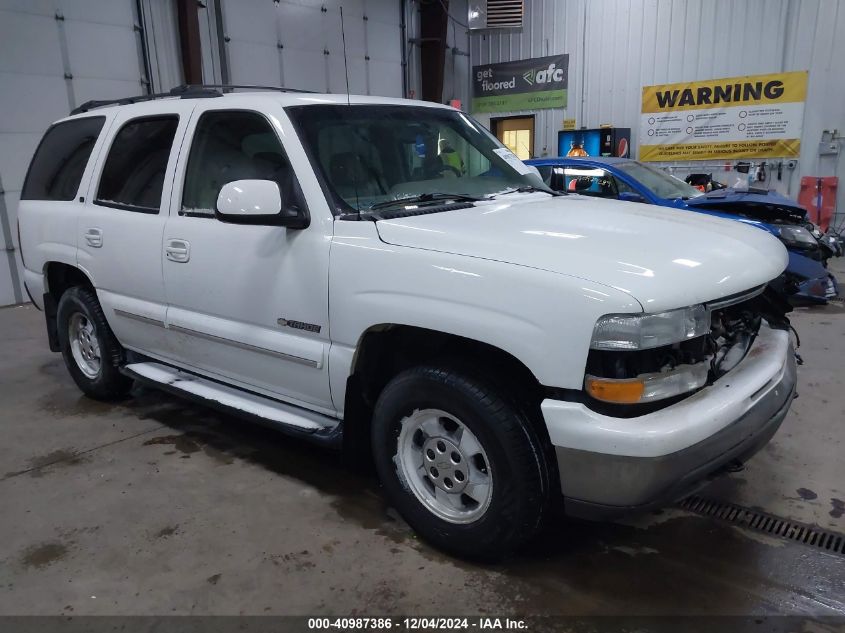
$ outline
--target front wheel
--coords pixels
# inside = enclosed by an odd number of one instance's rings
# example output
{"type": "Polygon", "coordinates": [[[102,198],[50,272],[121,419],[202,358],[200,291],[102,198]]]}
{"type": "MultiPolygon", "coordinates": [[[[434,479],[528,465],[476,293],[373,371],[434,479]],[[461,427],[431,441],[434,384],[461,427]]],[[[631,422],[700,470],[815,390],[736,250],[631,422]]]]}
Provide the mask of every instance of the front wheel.
{"type": "Polygon", "coordinates": [[[119,372],[116,360],[122,357],[123,350],[109,327],[96,296],[91,290],[80,287],[69,288],[61,297],[57,311],[57,319],[59,346],[69,372],[78,386],[86,395],[99,400],[114,400],[125,396],[131,388],[133,381],[119,372]]]}
{"type": "Polygon", "coordinates": [[[548,482],[542,445],[529,420],[520,410],[498,394],[492,386],[472,372],[433,367],[418,367],[401,373],[386,386],[375,407],[372,432],[373,452],[378,472],[389,500],[416,532],[436,546],[460,556],[485,559],[497,558],[517,547],[533,535],[539,526],[548,500],[548,482]]]}

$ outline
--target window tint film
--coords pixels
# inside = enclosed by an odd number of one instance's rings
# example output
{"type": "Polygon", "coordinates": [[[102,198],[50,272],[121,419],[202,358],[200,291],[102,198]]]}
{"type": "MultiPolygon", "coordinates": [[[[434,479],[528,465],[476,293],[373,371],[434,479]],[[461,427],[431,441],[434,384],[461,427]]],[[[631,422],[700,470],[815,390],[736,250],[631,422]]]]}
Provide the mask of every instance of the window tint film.
{"type": "Polygon", "coordinates": [[[105,164],[99,185],[96,203],[139,212],[156,213],[160,212],[164,177],[171,148],[179,119],[175,114],[162,117],[147,117],[130,121],[124,125],[115,137],[105,164]]]}
{"type": "Polygon", "coordinates": [[[196,127],[186,170],[182,207],[182,214],[213,216],[219,192],[225,184],[238,180],[251,179],[270,180],[278,183],[285,209],[295,211],[302,203],[292,170],[277,135],[264,117],[254,112],[236,111],[214,111],[203,114],[196,127]]]}
{"type": "Polygon", "coordinates": [[[38,147],[29,168],[22,191],[21,199],[68,201],[76,196],[84,170],[96,141],[105,121],[105,117],[89,117],[63,122],[52,126],[46,133],[38,147]]]}

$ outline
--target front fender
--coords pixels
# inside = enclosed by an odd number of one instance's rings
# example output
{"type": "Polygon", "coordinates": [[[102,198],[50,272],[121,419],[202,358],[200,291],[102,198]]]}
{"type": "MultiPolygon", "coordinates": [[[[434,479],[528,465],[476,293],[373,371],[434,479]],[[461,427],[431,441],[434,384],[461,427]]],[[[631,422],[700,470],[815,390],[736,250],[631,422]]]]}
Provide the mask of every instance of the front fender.
{"type": "Polygon", "coordinates": [[[350,372],[356,346],[365,332],[380,324],[408,325],[459,336],[491,345],[508,353],[523,363],[543,386],[581,389],[593,325],[601,315],[616,312],[640,312],[643,308],[633,297],[619,290],[574,277],[528,267],[479,258],[386,244],[380,240],[372,222],[339,222],[332,245],[330,268],[330,323],[332,342],[330,371],[335,402],[350,372]]]}

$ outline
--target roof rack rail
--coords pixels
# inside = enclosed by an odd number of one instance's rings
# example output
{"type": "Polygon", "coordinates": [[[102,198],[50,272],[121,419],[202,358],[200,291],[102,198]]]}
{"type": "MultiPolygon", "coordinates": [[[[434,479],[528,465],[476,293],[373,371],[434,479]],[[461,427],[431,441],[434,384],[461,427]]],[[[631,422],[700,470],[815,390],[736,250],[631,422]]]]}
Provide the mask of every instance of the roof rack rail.
{"type": "Polygon", "coordinates": [[[92,100],[85,102],[71,111],[71,115],[82,113],[95,109],[112,105],[125,105],[159,99],[176,97],[184,99],[195,98],[211,98],[223,96],[220,91],[200,87],[182,85],[164,93],[155,93],[108,100],[92,100]]]}
{"type": "Polygon", "coordinates": [[[313,94],[313,91],[301,89],[290,88],[278,86],[258,85],[228,84],[187,84],[174,88],[171,92],[175,93],[185,90],[216,89],[226,93],[237,89],[257,91],[272,91],[313,94]]]}
{"type": "Polygon", "coordinates": [[[73,109],[70,114],[75,115],[99,108],[114,105],[124,105],[166,98],[179,98],[184,99],[221,97],[226,92],[230,92],[237,89],[250,90],[265,90],[287,92],[310,93],[310,91],[274,86],[223,84],[183,84],[163,93],[155,93],[108,100],[90,100],[73,109]]]}

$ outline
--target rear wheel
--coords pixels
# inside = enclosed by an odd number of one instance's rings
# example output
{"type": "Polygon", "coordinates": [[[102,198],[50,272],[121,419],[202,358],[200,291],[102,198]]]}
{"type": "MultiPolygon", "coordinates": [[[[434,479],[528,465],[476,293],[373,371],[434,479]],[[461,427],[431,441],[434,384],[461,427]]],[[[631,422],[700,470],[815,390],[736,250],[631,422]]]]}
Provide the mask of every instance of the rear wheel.
{"type": "Polygon", "coordinates": [[[98,400],[112,400],[127,396],[133,382],[119,371],[119,363],[123,356],[123,350],[109,327],[95,294],[87,288],[74,287],[67,290],[60,299],[57,311],[57,320],[59,344],[65,363],[74,381],[85,394],[98,400]]]}
{"type": "Polygon", "coordinates": [[[386,386],[375,407],[372,432],[373,451],[377,469],[388,498],[414,530],[434,545],[457,555],[485,559],[498,558],[517,547],[533,535],[540,525],[549,494],[542,445],[526,415],[471,370],[457,370],[433,367],[418,367],[401,373],[386,386]]]}

